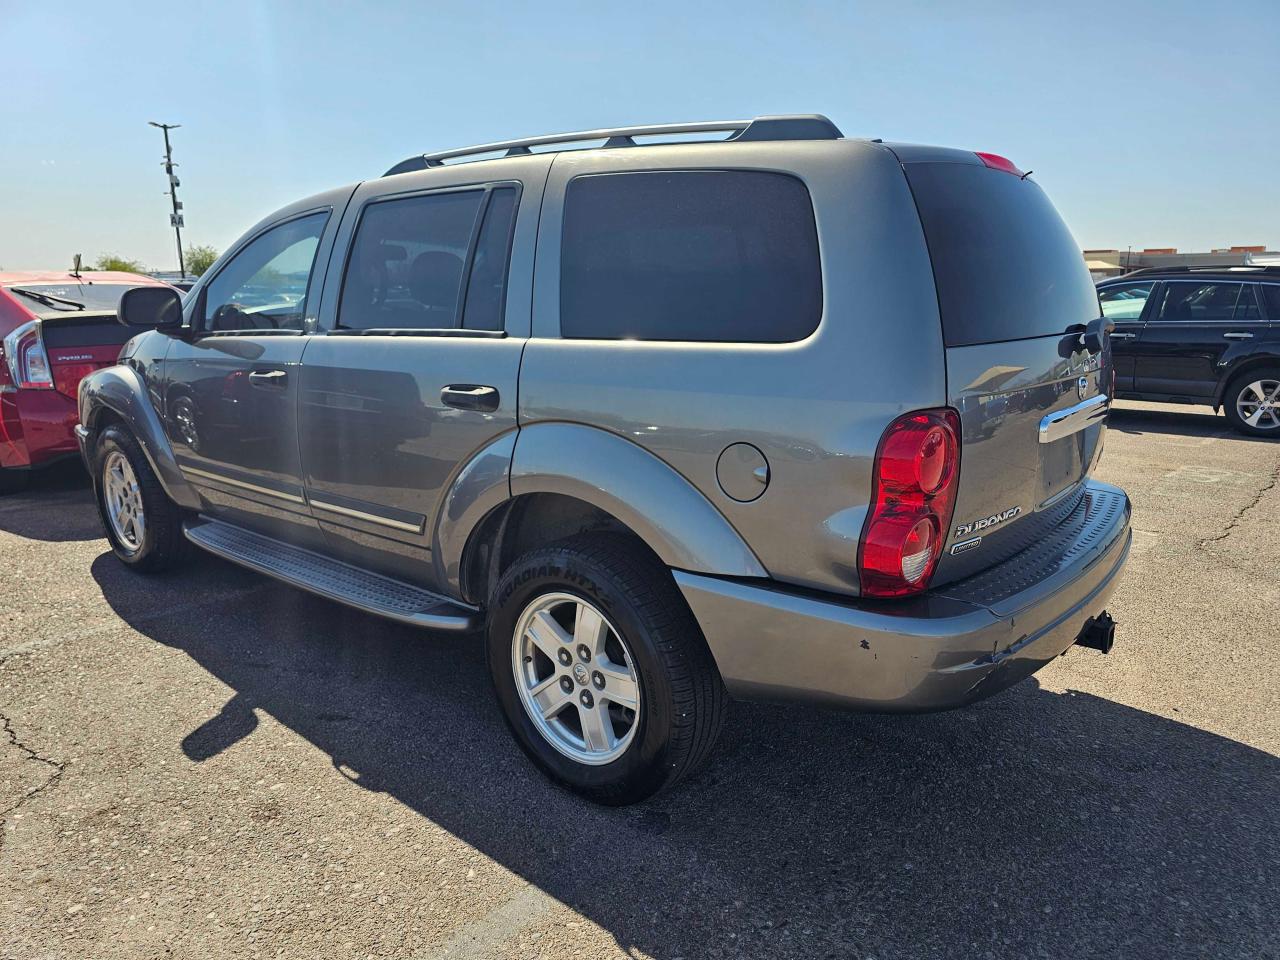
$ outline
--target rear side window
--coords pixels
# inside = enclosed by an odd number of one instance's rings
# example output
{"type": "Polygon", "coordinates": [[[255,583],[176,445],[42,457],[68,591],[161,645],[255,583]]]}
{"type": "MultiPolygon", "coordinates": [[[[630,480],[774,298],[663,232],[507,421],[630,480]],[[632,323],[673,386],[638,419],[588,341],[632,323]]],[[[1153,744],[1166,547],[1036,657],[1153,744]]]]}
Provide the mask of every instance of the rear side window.
{"type": "Polygon", "coordinates": [[[1101,303],[1102,315],[1112,320],[1129,321],[1139,321],[1154,286],[1154,282],[1146,282],[1111,286],[1099,291],[1099,299],[1101,303]]]}
{"type": "Polygon", "coordinates": [[[913,162],[904,165],[922,222],[933,267],[945,342],[948,347],[1061,334],[1070,326],[1087,323],[1099,315],[1099,300],[1078,245],[1046,195],[1034,181],[974,164],[950,162],[913,162]]]}
{"type": "Polygon", "coordinates": [[[1265,302],[1269,322],[1280,323],[1280,285],[1264,284],[1259,287],[1259,292],[1265,302]]]}
{"type": "Polygon", "coordinates": [[[811,201],[803,182],[785,174],[745,171],[680,171],[588,175],[571,180],[567,190],[561,259],[561,331],[568,338],[781,343],[804,339],[817,328],[823,307],[817,234],[811,201]]]}
{"type": "Polygon", "coordinates": [[[1237,302],[1240,297],[1243,285],[1239,283],[1209,282],[1205,283],[1187,282],[1168,282],[1158,318],[1162,322],[1232,322],[1237,302]]]}
{"type": "Polygon", "coordinates": [[[500,331],[517,192],[513,187],[414,196],[374,202],[365,209],[357,229],[339,300],[338,325],[344,329],[372,330],[469,328],[500,331]]]}

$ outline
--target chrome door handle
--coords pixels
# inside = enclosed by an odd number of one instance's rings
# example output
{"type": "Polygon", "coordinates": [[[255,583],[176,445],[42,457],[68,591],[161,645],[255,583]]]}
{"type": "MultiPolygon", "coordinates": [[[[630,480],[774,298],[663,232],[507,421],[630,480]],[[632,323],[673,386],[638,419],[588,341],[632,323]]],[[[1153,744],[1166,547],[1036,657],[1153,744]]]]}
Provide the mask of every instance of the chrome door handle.
{"type": "Polygon", "coordinates": [[[288,375],[287,371],[279,369],[273,370],[257,370],[249,372],[248,379],[252,385],[263,387],[285,387],[288,375]]]}
{"type": "Polygon", "coordinates": [[[1228,332],[1223,334],[1225,339],[1239,340],[1252,339],[1254,335],[1248,332],[1228,332]]]}
{"type": "Polygon", "coordinates": [[[441,392],[441,399],[444,404],[457,409],[490,412],[498,409],[500,402],[499,391],[494,387],[486,385],[464,384],[451,384],[444,387],[441,392]]]}
{"type": "Polygon", "coordinates": [[[1110,339],[1115,340],[1130,340],[1136,338],[1137,334],[1129,332],[1113,332],[1109,334],[1110,339]]]}

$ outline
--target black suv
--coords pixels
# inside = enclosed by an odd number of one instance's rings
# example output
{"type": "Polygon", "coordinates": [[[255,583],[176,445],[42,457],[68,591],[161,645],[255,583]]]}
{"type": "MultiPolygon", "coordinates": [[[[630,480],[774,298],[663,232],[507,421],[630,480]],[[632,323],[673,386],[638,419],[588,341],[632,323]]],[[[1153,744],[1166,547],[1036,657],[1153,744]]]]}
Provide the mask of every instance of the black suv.
{"type": "Polygon", "coordinates": [[[1098,289],[1104,315],[1116,323],[1111,338],[1115,362],[1116,396],[1127,399],[1202,404],[1222,409],[1234,429],[1249,435],[1280,437],[1280,267],[1271,266],[1147,268],[1101,283],[1098,289]]]}

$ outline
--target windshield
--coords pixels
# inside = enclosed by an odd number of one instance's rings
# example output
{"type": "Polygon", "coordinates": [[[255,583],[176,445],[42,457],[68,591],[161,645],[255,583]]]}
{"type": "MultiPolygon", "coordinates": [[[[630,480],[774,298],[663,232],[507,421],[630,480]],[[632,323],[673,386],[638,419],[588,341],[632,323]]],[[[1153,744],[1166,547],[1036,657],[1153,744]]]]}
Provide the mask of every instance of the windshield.
{"type": "MultiPolygon", "coordinates": [[[[136,285],[123,283],[20,283],[10,285],[16,294],[20,290],[82,304],[85,311],[116,311],[124,292],[136,285]]],[[[77,309],[67,304],[43,303],[31,298],[23,298],[26,305],[39,315],[68,312],[77,309]]]]}

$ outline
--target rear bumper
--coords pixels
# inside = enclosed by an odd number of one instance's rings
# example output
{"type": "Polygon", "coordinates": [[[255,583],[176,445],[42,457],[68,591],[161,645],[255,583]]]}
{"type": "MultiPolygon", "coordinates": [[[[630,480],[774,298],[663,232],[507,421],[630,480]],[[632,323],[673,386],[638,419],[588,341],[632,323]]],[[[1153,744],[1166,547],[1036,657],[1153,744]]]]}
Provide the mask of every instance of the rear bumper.
{"type": "Polygon", "coordinates": [[[675,578],[704,631],[729,692],[741,698],[820,701],[871,711],[918,712],[958,707],[994,694],[1027,677],[1071,646],[1089,618],[1101,613],[1118,584],[1131,543],[1129,500],[1120,489],[1090,480],[1079,508],[1033,547],[973,577],[906,602],[858,602],[676,571],[675,578]]]}
{"type": "Polygon", "coordinates": [[[0,392],[0,468],[19,469],[40,467],[75,453],[77,446],[73,433],[77,412],[75,401],[56,391],[23,389],[0,392]]]}

